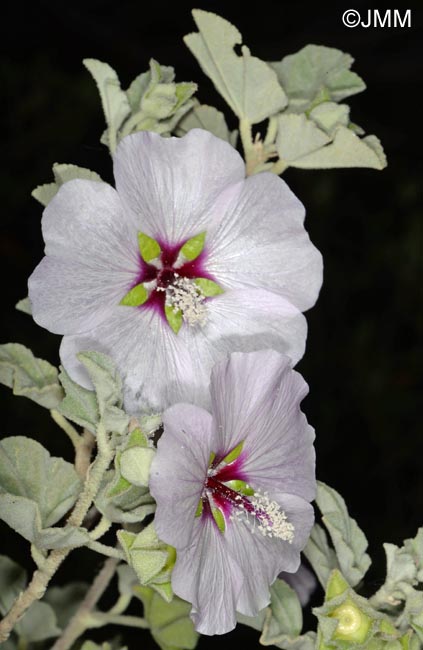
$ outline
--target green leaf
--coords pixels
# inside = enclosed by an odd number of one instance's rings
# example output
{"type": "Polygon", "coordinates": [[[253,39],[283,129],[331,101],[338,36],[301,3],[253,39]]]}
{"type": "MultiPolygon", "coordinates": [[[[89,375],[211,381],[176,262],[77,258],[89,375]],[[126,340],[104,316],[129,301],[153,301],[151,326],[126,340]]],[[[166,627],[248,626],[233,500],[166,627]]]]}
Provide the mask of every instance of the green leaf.
{"type": "Polygon", "coordinates": [[[120,469],[122,477],[134,486],[147,487],[149,482],[150,469],[152,461],[155,455],[155,450],[152,448],[132,447],[122,452],[120,459],[120,469]]]}
{"type": "Polygon", "coordinates": [[[176,554],[173,548],[165,544],[158,539],[153,523],[151,523],[136,535],[125,530],[117,531],[118,538],[127,558],[128,563],[134,570],[141,585],[149,585],[155,589],[157,583],[159,587],[165,582],[169,582],[172,569],[176,558],[176,554]]]}
{"type": "Polygon", "coordinates": [[[203,71],[210,77],[218,91],[238,117],[246,120],[252,124],[258,123],[281,110],[287,105],[286,95],[278,83],[276,74],[266,63],[251,55],[249,50],[246,46],[242,46],[242,54],[239,58],[233,48],[242,43],[242,37],[239,31],[230,23],[224,19],[212,13],[201,10],[195,10],[191,13],[200,32],[187,35],[184,39],[186,44],[198,61],[203,71]]]}
{"type": "Polygon", "coordinates": [[[112,153],[116,150],[118,132],[123,123],[131,112],[129,102],[125,92],[121,89],[119,80],[115,71],[106,63],[93,59],[84,59],[83,63],[93,77],[97,85],[100,94],[103,110],[107,125],[107,142],[112,153]]]}
{"type": "Polygon", "coordinates": [[[325,145],[329,143],[330,139],[326,133],[317,127],[313,121],[307,119],[305,115],[285,114],[278,117],[278,130],[276,142],[277,151],[280,158],[287,165],[297,167],[299,161],[312,152],[320,149],[325,145]]]}
{"type": "Polygon", "coordinates": [[[149,262],[159,256],[161,252],[161,248],[157,241],[149,236],[142,232],[138,232],[138,243],[139,249],[141,256],[145,262],[149,262]]]}
{"type": "Polygon", "coordinates": [[[171,602],[167,602],[150,588],[146,587],[135,587],[135,594],[142,600],[144,608],[144,616],[149,624],[153,638],[162,650],[193,650],[197,643],[199,637],[189,616],[191,605],[175,596],[171,602]]]}
{"type": "Polygon", "coordinates": [[[33,500],[25,497],[16,496],[11,494],[4,493],[0,495],[0,518],[19,534],[40,549],[54,549],[70,547],[76,547],[84,545],[89,539],[88,532],[84,529],[70,526],[58,527],[47,527],[43,526],[39,508],[37,503],[33,500]]]}
{"type": "Polygon", "coordinates": [[[72,380],[63,368],[58,376],[65,391],[65,396],[58,409],[65,417],[95,433],[98,422],[100,418],[97,400],[95,393],[81,386],[72,380]]]}
{"type": "Polygon", "coordinates": [[[20,311],[29,315],[32,315],[32,311],[31,304],[29,298],[30,297],[26,297],[18,301],[18,302],[15,306],[16,309],[20,311]]]}
{"type": "Polygon", "coordinates": [[[218,284],[211,280],[206,278],[195,278],[195,283],[200,289],[202,293],[205,297],[210,297],[222,294],[224,291],[218,284]]]}
{"type": "Polygon", "coordinates": [[[32,605],[27,611],[17,625],[15,629],[18,636],[28,642],[39,642],[50,638],[59,636],[62,630],[58,627],[55,613],[51,607],[47,603],[36,601],[32,605]]]}
{"type": "Polygon", "coordinates": [[[302,611],[300,602],[295,591],[282,580],[277,579],[270,589],[271,597],[271,602],[264,622],[263,631],[259,641],[263,645],[273,645],[281,640],[281,637],[287,637],[295,638],[300,634],[302,626],[302,611]]]}
{"type": "Polygon", "coordinates": [[[225,117],[222,112],[211,106],[205,105],[195,105],[183,118],[178,124],[176,132],[177,136],[183,136],[191,130],[195,128],[200,128],[209,131],[214,135],[230,143],[235,147],[237,138],[237,131],[230,132],[226,123],[225,117]]]}
{"type": "Polygon", "coordinates": [[[0,613],[4,616],[10,609],[16,599],[25,588],[27,580],[27,576],[25,570],[12,560],[6,556],[0,555],[0,613]]]}
{"type": "Polygon", "coordinates": [[[315,523],[312,529],[309,540],[304,550],[304,554],[315,572],[323,588],[326,589],[327,582],[333,569],[338,568],[338,564],[334,550],[329,547],[326,532],[319,524],[315,523]]]}
{"type": "Polygon", "coordinates": [[[323,483],[318,481],[316,502],[323,516],[323,521],[331,537],[342,573],[352,586],[358,584],[365,574],[371,563],[370,558],[366,551],[368,544],[365,536],[354,519],[349,516],[344,500],[336,491],[323,483]]]}
{"type": "Polygon", "coordinates": [[[385,155],[381,144],[377,137],[372,135],[367,136],[361,139],[350,129],[340,125],[335,132],[334,139],[331,143],[318,150],[312,152],[296,161],[295,167],[304,169],[319,168],[319,169],[361,167],[381,170],[385,168],[387,164],[385,155]]]}
{"type": "Polygon", "coordinates": [[[58,185],[55,183],[49,183],[38,186],[32,191],[31,196],[34,198],[45,207],[49,204],[52,199],[56,194],[58,190],[58,185]]]}
{"type": "Polygon", "coordinates": [[[111,521],[115,523],[124,524],[138,524],[142,522],[146,516],[155,512],[155,503],[148,490],[148,489],[134,486],[130,484],[122,486],[122,490],[116,489],[119,484],[119,475],[112,471],[108,474],[96,498],[95,503],[97,509],[111,521]]]}
{"type": "Polygon", "coordinates": [[[120,305],[137,307],[145,303],[149,296],[148,292],[142,283],[135,286],[127,292],[120,302],[120,305]]]}
{"type": "Polygon", "coordinates": [[[55,163],[53,166],[53,173],[55,182],[39,186],[32,192],[32,196],[44,206],[46,206],[56,194],[59,188],[64,183],[76,179],[82,179],[102,182],[101,178],[96,172],[71,164],[55,163]]]}
{"type": "Polygon", "coordinates": [[[186,241],[184,245],[181,247],[180,252],[187,260],[191,261],[195,259],[200,255],[204,248],[205,240],[206,236],[206,232],[202,232],[197,235],[193,237],[186,241]]]}
{"type": "Polygon", "coordinates": [[[165,315],[168,323],[176,335],[178,334],[183,322],[183,316],[181,311],[176,309],[171,305],[165,305],[165,315]]]}
{"type": "Polygon", "coordinates": [[[24,396],[49,409],[57,408],[63,397],[63,392],[58,380],[58,372],[56,368],[46,361],[35,357],[29,349],[20,344],[9,343],[0,346],[0,382],[13,389],[13,394],[24,396]]]}
{"type": "Polygon", "coordinates": [[[48,588],[43,600],[50,605],[56,614],[57,622],[60,628],[64,629],[77,610],[82,601],[85,597],[90,585],[84,582],[71,582],[63,586],[56,586],[48,588]]]}
{"type": "Polygon", "coordinates": [[[310,113],[309,116],[317,125],[321,129],[330,136],[332,136],[336,128],[341,125],[346,127],[349,126],[349,119],[350,109],[348,105],[344,104],[339,105],[333,102],[324,102],[315,107],[310,113]]]}
{"type": "Polygon", "coordinates": [[[59,163],[54,163],[53,168],[53,174],[57,185],[60,186],[65,183],[72,180],[79,179],[102,182],[101,176],[95,172],[88,169],[73,164],[59,163]]]}
{"type": "Polygon", "coordinates": [[[365,89],[365,85],[362,79],[355,73],[350,71],[354,59],[349,55],[337,49],[314,45],[307,45],[296,53],[285,57],[281,62],[270,63],[289,99],[288,111],[302,112],[322,101],[333,101],[338,102],[365,89]]]}
{"type": "Polygon", "coordinates": [[[34,440],[21,436],[4,438],[0,443],[0,494],[8,494],[33,500],[38,506],[43,526],[48,527],[60,520],[75,503],[82,486],[81,482],[72,465],[61,458],[52,457],[44,447],[34,440]]]}

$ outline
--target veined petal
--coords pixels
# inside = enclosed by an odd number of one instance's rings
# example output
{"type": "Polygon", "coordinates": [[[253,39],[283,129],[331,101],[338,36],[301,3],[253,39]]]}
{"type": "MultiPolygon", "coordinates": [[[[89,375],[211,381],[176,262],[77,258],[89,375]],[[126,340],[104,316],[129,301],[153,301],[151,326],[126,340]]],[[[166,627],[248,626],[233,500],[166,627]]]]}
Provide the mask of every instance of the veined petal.
{"type": "Polygon", "coordinates": [[[184,327],[177,336],[158,312],[151,310],[121,306],[112,317],[86,335],[65,337],[61,345],[60,354],[63,365],[75,380],[80,382],[84,376],[84,372],[75,354],[83,349],[98,350],[109,355],[115,360],[123,378],[125,406],[126,410],[131,413],[162,411],[166,407],[179,401],[192,401],[202,405],[206,400],[209,366],[204,367],[204,359],[197,357],[189,346],[190,340],[183,336],[184,327]],[[127,317],[127,310],[132,310],[131,317],[127,317]]]}
{"type": "Polygon", "coordinates": [[[214,363],[223,358],[228,354],[235,351],[243,351],[247,352],[262,349],[273,348],[289,356],[294,364],[301,358],[304,352],[307,329],[306,320],[299,310],[291,303],[283,297],[265,290],[255,289],[248,290],[226,291],[222,294],[215,297],[208,303],[208,319],[206,325],[203,329],[203,335],[214,347],[219,352],[214,354],[214,363]]]}
{"type": "Polygon", "coordinates": [[[167,242],[180,242],[207,230],[215,219],[219,219],[222,208],[217,209],[215,203],[223,191],[245,177],[245,165],[240,155],[226,142],[201,129],[193,129],[183,138],[162,138],[158,134],[147,132],[138,132],[123,139],[114,155],[114,172],[117,190],[135,225],[154,238],[160,238],[167,242]]]}
{"type": "Polygon", "coordinates": [[[37,323],[56,333],[73,334],[89,331],[110,316],[137,276],[138,260],[136,235],[124,217],[121,204],[116,191],[105,183],[83,180],[73,180],[63,185],[44,211],[42,224],[47,253],[28,280],[33,317],[37,323]]]}
{"type": "Polygon", "coordinates": [[[314,433],[300,409],[300,404],[309,389],[300,374],[292,370],[290,359],[272,350],[263,350],[252,354],[235,353],[214,367],[211,384],[212,408],[217,425],[217,434],[220,439],[220,448],[231,449],[244,439],[243,453],[244,459],[243,468],[253,486],[259,486],[264,489],[277,489],[312,501],[315,494],[315,455],[313,445],[314,433]]]}
{"type": "Polygon", "coordinates": [[[283,180],[271,173],[261,173],[248,178],[239,186],[221,219],[209,233],[208,242],[209,249],[208,268],[218,283],[229,288],[264,288],[283,296],[303,311],[311,307],[316,301],[322,282],[322,256],[311,242],[304,228],[304,207],[291,191],[283,180]]]}
{"type": "Polygon", "coordinates": [[[243,588],[243,575],[240,567],[228,551],[228,545],[225,536],[219,532],[211,518],[196,520],[190,545],[177,553],[177,560],[172,575],[172,586],[175,593],[192,604],[191,616],[198,631],[204,635],[223,634],[234,628],[236,624],[236,603],[243,588]]]}
{"type": "Polygon", "coordinates": [[[155,528],[159,537],[177,548],[182,548],[189,543],[195,521],[195,515],[200,499],[209,462],[210,450],[214,445],[214,432],[212,416],[206,410],[187,404],[178,404],[167,409],[163,415],[164,433],[158,443],[158,453],[152,462],[150,474],[150,490],[159,505],[155,517],[155,528]],[[175,455],[180,459],[175,473],[175,455]],[[181,527],[181,519],[185,524],[181,527]]]}

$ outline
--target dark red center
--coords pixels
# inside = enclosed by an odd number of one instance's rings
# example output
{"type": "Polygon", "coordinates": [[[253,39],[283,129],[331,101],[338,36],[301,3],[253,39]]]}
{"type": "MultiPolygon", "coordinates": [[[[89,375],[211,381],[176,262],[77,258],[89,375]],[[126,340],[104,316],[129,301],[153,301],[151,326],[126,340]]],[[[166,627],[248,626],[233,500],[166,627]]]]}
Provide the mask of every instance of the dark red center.
{"type": "Polygon", "coordinates": [[[133,286],[142,283],[148,283],[156,280],[156,287],[151,293],[147,301],[138,308],[142,309],[147,308],[152,308],[158,311],[165,319],[164,305],[165,307],[166,294],[165,289],[174,283],[177,278],[186,278],[190,279],[203,278],[214,280],[213,276],[205,270],[205,263],[207,258],[207,254],[205,248],[197,258],[191,261],[187,261],[182,265],[175,268],[175,264],[178,258],[180,250],[187,240],[185,240],[175,245],[169,244],[158,238],[156,239],[161,248],[161,253],[158,259],[160,262],[160,269],[154,264],[145,262],[139,254],[139,273],[133,286]]]}

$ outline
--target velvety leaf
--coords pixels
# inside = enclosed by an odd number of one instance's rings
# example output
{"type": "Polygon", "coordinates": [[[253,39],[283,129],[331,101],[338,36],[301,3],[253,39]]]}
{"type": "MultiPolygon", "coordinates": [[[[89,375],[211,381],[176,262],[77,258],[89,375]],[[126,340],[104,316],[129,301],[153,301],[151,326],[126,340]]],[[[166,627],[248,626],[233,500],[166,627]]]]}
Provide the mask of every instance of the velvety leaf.
{"type": "Polygon", "coordinates": [[[86,168],[84,168],[71,164],[55,163],[53,166],[53,173],[55,182],[39,186],[32,192],[32,196],[44,206],[46,206],[56,194],[60,186],[65,182],[76,179],[82,179],[98,181],[102,181],[101,177],[96,173],[86,168]]]}
{"type": "Polygon", "coordinates": [[[56,614],[50,605],[44,602],[36,601],[30,607],[16,626],[15,630],[19,637],[29,642],[39,642],[50,638],[60,636],[61,630],[57,624],[56,614]]]}
{"type": "Polygon", "coordinates": [[[323,516],[323,521],[331,537],[342,573],[352,586],[358,584],[365,574],[371,563],[371,559],[366,552],[368,544],[365,536],[354,519],[350,517],[344,500],[336,491],[323,483],[318,481],[316,502],[323,516]]]}
{"type": "Polygon", "coordinates": [[[286,636],[294,638],[300,634],[302,626],[302,611],[300,602],[296,593],[293,589],[282,580],[277,579],[270,589],[271,597],[271,602],[266,615],[260,642],[263,645],[273,645],[279,641],[282,636],[286,636]]]}
{"type": "Polygon", "coordinates": [[[315,523],[311,532],[309,540],[304,550],[304,554],[310,563],[320,582],[323,588],[326,589],[328,579],[333,569],[338,568],[338,563],[336,558],[336,554],[333,549],[329,547],[327,536],[325,531],[319,524],[315,523]]]}
{"type": "Polygon", "coordinates": [[[370,168],[381,170],[387,166],[386,158],[381,144],[376,136],[370,135],[360,139],[352,130],[343,126],[339,126],[335,132],[334,139],[330,144],[308,154],[295,162],[293,166],[304,169],[319,168],[325,169],[334,168],[340,168],[359,167],[370,168]]]}
{"type": "Polygon", "coordinates": [[[20,592],[23,591],[26,585],[27,579],[26,571],[23,569],[15,562],[6,556],[0,555],[0,613],[4,616],[9,610],[20,592]]]}
{"type": "Polygon", "coordinates": [[[33,198],[34,198],[45,207],[51,200],[56,194],[58,190],[58,186],[55,182],[51,183],[45,184],[38,186],[33,190],[31,194],[33,198]]]}
{"type": "Polygon", "coordinates": [[[279,81],[287,94],[289,99],[289,111],[303,112],[311,106],[324,101],[333,101],[338,102],[365,89],[365,85],[362,79],[355,73],[350,71],[354,59],[348,54],[336,49],[315,45],[307,45],[296,53],[285,57],[281,62],[274,62],[270,64],[277,74],[279,81]]]}
{"type": "Polygon", "coordinates": [[[241,47],[242,55],[238,57],[233,48],[242,43],[242,37],[238,30],[230,23],[224,19],[212,13],[201,10],[193,10],[193,18],[200,32],[187,35],[184,41],[198,61],[202,69],[212,80],[216,88],[237,116],[248,121],[253,124],[260,122],[284,108],[287,103],[286,95],[279,84],[275,73],[266,63],[251,55],[249,50],[245,45],[241,47]]]}
{"type": "Polygon", "coordinates": [[[64,629],[69,621],[75,613],[85,596],[89,588],[89,584],[82,582],[71,582],[63,586],[56,586],[48,588],[43,600],[51,606],[56,614],[57,622],[60,628],[64,629]]]}
{"type": "Polygon", "coordinates": [[[106,63],[93,59],[84,59],[83,63],[93,77],[97,85],[100,95],[103,109],[107,125],[107,137],[109,148],[113,154],[117,143],[117,134],[124,121],[131,112],[129,102],[125,92],[121,89],[119,80],[115,71],[106,63]]]}
{"type": "Polygon", "coordinates": [[[154,592],[151,588],[139,586],[135,588],[135,594],[142,600],[144,608],[144,616],[149,624],[153,638],[162,650],[170,650],[171,648],[185,650],[193,650],[197,643],[199,637],[189,616],[191,605],[175,596],[171,602],[167,602],[162,599],[160,595],[154,592]]]}
{"type": "Polygon", "coordinates": [[[72,465],[61,458],[52,457],[44,447],[34,440],[21,436],[17,436],[3,439],[0,443],[0,493],[30,499],[38,505],[43,527],[49,527],[61,519],[75,503],[82,486],[81,482],[72,465]]]}
{"type": "Polygon", "coordinates": [[[46,361],[35,357],[29,349],[22,345],[13,343],[0,345],[0,382],[13,389],[13,394],[27,397],[48,409],[57,408],[63,397],[63,392],[58,380],[58,372],[56,368],[46,361]]]}
{"type": "Polygon", "coordinates": [[[305,115],[285,114],[278,117],[278,131],[276,143],[277,151],[280,159],[288,165],[295,166],[305,157],[312,152],[320,149],[331,141],[329,136],[323,131],[312,121],[307,119],[305,115]]]}
{"type": "Polygon", "coordinates": [[[208,131],[220,138],[235,145],[237,135],[236,131],[231,133],[228,128],[224,115],[214,107],[206,105],[195,105],[184,117],[178,124],[176,132],[177,136],[182,136],[189,132],[191,129],[200,128],[208,131]]]}
{"type": "Polygon", "coordinates": [[[95,393],[79,385],[71,379],[64,369],[61,369],[59,376],[60,381],[65,391],[65,396],[58,409],[65,417],[95,433],[97,424],[100,417],[97,400],[95,393]]]}
{"type": "Polygon", "coordinates": [[[155,450],[151,448],[133,447],[132,448],[125,450],[120,457],[120,469],[122,477],[135,486],[148,486],[149,481],[150,467],[155,454],[155,450]]]}
{"type": "Polygon", "coordinates": [[[336,128],[341,125],[347,127],[349,124],[349,119],[350,109],[348,105],[344,104],[339,104],[332,102],[325,102],[320,104],[310,111],[309,117],[316,123],[316,125],[330,136],[332,136],[336,128]]]}
{"type": "Polygon", "coordinates": [[[15,306],[15,308],[19,311],[20,311],[29,315],[32,315],[32,311],[31,304],[29,298],[30,297],[26,297],[18,301],[18,302],[15,306]]]}

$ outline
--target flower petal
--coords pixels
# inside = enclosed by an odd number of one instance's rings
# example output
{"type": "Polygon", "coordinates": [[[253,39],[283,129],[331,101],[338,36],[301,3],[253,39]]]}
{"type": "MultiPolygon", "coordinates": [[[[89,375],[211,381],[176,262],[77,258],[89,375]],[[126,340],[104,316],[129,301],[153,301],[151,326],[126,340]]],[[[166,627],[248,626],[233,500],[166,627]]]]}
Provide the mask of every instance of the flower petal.
{"type": "Polygon", "coordinates": [[[281,571],[295,572],[300,564],[300,552],[306,543],[314,520],[314,512],[312,506],[302,499],[291,495],[271,494],[285,512],[289,521],[295,526],[294,539],[292,544],[277,538],[264,536],[258,531],[252,532],[252,528],[239,520],[235,520],[228,526],[226,536],[231,555],[236,563],[241,567],[244,577],[243,588],[239,595],[236,606],[237,611],[248,616],[254,616],[270,602],[269,587],[281,571]]]}
{"type": "Polygon", "coordinates": [[[36,268],[29,280],[29,292],[34,319],[39,324],[56,333],[71,334],[88,331],[110,316],[135,279],[139,270],[136,233],[125,220],[119,198],[114,189],[104,183],[85,180],[73,180],[63,185],[44,211],[42,223],[47,255],[36,268]]]}
{"type": "Polygon", "coordinates": [[[228,354],[235,351],[250,351],[267,348],[273,348],[288,355],[295,364],[302,356],[304,352],[307,329],[306,320],[299,310],[286,299],[276,294],[260,289],[228,291],[212,299],[208,304],[209,315],[207,323],[202,331],[207,340],[213,343],[220,353],[213,356],[215,362],[223,358],[228,354]]]}
{"type": "Polygon", "coordinates": [[[165,542],[179,548],[186,546],[190,540],[197,510],[209,464],[210,450],[213,446],[214,433],[212,417],[208,412],[198,407],[186,404],[178,404],[166,410],[163,416],[164,431],[158,443],[157,452],[151,466],[150,477],[150,491],[158,503],[155,518],[155,528],[159,537],[165,542]]]}
{"type": "Polygon", "coordinates": [[[234,288],[261,287],[282,295],[303,311],[311,307],[316,301],[322,282],[322,256],[311,242],[304,228],[304,207],[291,191],[283,180],[270,173],[261,173],[248,178],[233,196],[232,201],[227,205],[225,214],[210,232],[208,240],[209,248],[208,269],[223,287],[234,288]]]}
{"type": "Polygon", "coordinates": [[[217,426],[220,449],[228,451],[244,440],[243,452],[244,458],[243,468],[253,488],[276,489],[312,500],[315,494],[315,454],[313,445],[314,433],[300,409],[300,403],[308,391],[307,385],[299,374],[291,369],[289,359],[273,350],[263,350],[247,354],[233,354],[214,368],[211,382],[212,410],[217,426]]]}
{"type": "Polygon", "coordinates": [[[209,367],[205,366],[204,360],[191,351],[183,330],[176,336],[160,314],[150,309],[121,306],[112,316],[98,327],[85,335],[64,338],[60,351],[61,360],[65,368],[76,382],[84,378],[84,372],[76,357],[76,353],[83,350],[98,350],[112,357],[116,363],[124,382],[125,409],[132,413],[161,411],[168,406],[177,402],[190,400],[202,406],[206,402],[209,367]]]}
{"type": "Polygon", "coordinates": [[[236,626],[236,603],[243,588],[243,577],[240,567],[228,551],[226,538],[217,529],[211,517],[196,520],[190,545],[177,553],[177,559],[172,575],[172,586],[175,593],[193,605],[191,614],[196,630],[201,633],[210,635],[227,633],[236,626]]]}
{"type": "Polygon", "coordinates": [[[123,139],[114,156],[114,172],[117,190],[127,210],[132,216],[133,222],[144,232],[155,238],[160,238],[169,243],[178,243],[208,229],[215,218],[220,218],[222,208],[213,207],[219,196],[227,188],[243,179],[245,175],[245,165],[240,155],[226,142],[201,129],[193,129],[183,138],[163,138],[154,133],[138,132],[123,139]]]}

